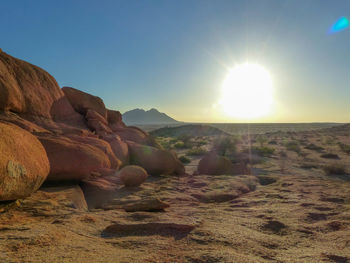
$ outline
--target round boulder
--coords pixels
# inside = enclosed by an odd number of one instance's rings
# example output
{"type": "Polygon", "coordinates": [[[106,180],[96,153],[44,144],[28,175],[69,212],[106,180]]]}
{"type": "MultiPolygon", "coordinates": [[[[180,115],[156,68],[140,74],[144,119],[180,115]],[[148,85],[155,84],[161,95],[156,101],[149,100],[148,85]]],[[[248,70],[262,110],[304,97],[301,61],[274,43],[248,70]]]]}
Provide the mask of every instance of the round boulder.
{"type": "Polygon", "coordinates": [[[224,157],[218,155],[214,153],[210,153],[206,155],[199,162],[197,170],[198,174],[214,175],[233,174],[234,174],[234,167],[231,161],[224,157]]]}
{"type": "Polygon", "coordinates": [[[45,180],[48,175],[50,168],[48,157],[44,148],[37,138],[25,130],[14,125],[0,122],[0,175],[0,201],[21,199],[27,197],[39,188],[45,180]]]}
{"type": "Polygon", "coordinates": [[[140,185],[147,179],[148,175],[146,171],[146,170],[139,166],[133,165],[128,165],[130,166],[126,166],[120,170],[118,174],[119,174],[120,179],[125,186],[128,187],[135,187],[140,185]]]}

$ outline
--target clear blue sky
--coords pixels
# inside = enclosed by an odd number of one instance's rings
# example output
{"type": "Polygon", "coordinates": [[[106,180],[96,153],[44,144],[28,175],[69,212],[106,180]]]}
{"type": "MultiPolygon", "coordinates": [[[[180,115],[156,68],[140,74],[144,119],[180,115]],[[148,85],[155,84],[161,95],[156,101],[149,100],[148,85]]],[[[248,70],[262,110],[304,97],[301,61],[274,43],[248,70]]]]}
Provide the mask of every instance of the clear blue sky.
{"type": "Polygon", "coordinates": [[[208,1],[202,0],[150,1],[102,1],[1,0],[0,30],[1,34],[0,48],[12,55],[42,67],[56,78],[60,86],[71,86],[102,97],[108,107],[124,111],[138,107],[148,109],[154,107],[180,120],[213,122],[228,120],[213,111],[213,106],[219,98],[222,81],[227,73],[227,67],[247,61],[258,63],[268,69],[274,80],[275,96],[278,106],[275,115],[262,121],[294,122],[313,121],[327,121],[350,122],[350,29],[331,35],[326,33],[331,25],[342,16],[350,17],[350,0],[304,0],[208,1]]]}

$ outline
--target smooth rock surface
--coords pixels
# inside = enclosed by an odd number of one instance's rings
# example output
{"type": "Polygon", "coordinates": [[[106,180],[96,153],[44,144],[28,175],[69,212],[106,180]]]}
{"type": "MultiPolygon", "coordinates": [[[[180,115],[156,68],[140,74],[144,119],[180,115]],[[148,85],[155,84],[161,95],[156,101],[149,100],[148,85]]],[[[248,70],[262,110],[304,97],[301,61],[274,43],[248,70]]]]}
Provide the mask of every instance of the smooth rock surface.
{"type": "Polygon", "coordinates": [[[37,138],[28,132],[12,124],[8,124],[0,122],[0,201],[20,199],[28,196],[39,188],[45,180],[49,172],[50,167],[48,158],[44,148],[37,138]]]}

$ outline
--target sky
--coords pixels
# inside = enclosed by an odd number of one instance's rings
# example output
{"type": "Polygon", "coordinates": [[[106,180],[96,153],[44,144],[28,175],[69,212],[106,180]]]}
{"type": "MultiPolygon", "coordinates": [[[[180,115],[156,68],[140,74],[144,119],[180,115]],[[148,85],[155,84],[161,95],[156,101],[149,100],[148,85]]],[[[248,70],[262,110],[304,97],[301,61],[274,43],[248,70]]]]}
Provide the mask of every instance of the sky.
{"type": "Polygon", "coordinates": [[[62,0],[58,1],[48,0],[1,0],[0,47],[4,52],[42,67],[55,77],[61,87],[70,86],[101,97],[108,108],[119,110],[123,112],[136,108],[156,108],[179,120],[193,122],[350,122],[350,28],[334,34],[328,33],[330,27],[342,16],[350,18],[350,0],[255,0],[208,1],[204,0],[148,0],[120,1],[62,0]],[[274,105],[269,115],[247,120],[225,115],[218,106],[220,99],[223,81],[232,67],[246,62],[259,64],[269,72],[273,83],[274,105]]]}

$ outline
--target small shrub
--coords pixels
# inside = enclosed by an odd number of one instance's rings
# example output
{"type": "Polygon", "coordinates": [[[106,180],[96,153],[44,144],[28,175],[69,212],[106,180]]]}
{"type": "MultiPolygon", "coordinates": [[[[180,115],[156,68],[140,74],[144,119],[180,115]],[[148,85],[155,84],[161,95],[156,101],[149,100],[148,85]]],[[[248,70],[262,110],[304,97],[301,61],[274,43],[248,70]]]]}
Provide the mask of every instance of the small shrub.
{"type": "Polygon", "coordinates": [[[320,152],[324,150],[324,148],[316,145],[312,143],[308,144],[306,147],[305,145],[305,149],[316,151],[316,152],[320,152]]]}
{"type": "Polygon", "coordinates": [[[339,143],[339,146],[342,151],[348,154],[350,154],[350,145],[345,144],[341,143],[339,143]]]}
{"type": "Polygon", "coordinates": [[[256,141],[260,144],[260,148],[261,146],[262,148],[267,141],[267,138],[265,136],[261,135],[260,135],[258,137],[257,135],[256,141]]]}
{"type": "Polygon", "coordinates": [[[162,149],[164,149],[168,150],[172,148],[170,141],[166,139],[160,138],[162,137],[157,137],[156,140],[157,144],[161,146],[162,149]]]}
{"type": "Polygon", "coordinates": [[[191,162],[191,161],[188,157],[184,156],[180,156],[179,159],[183,164],[187,164],[191,162]]]}
{"type": "Polygon", "coordinates": [[[196,141],[196,145],[199,147],[202,146],[207,145],[207,141],[203,140],[198,140],[200,141],[196,141]]]}
{"type": "Polygon", "coordinates": [[[316,169],[320,167],[316,164],[311,162],[303,162],[302,164],[301,162],[300,168],[308,170],[311,169],[316,169]]]}
{"type": "Polygon", "coordinates": [[[322,144],[329,145],[331,145],[335,143],[335,139],[333,137],[327,136],[326,137],[322,137],[322,144]]]}
{"type": "Polygon", "coordinates": [[[193,147],[193,140],[192,142],[193,137],[189,135],[182,135],[178,137],[178,140],[182,142],[183,142],[184,145],[183,148],[189,148],[193,147]]]}
{"type": "Polygon", "coordinates": [[[215,140],[214,143],[213,149],[217,152],[218,155],[224,156],[228,154],[229,153],[233,154],[236,153],[237,148],[238,138],[234,136],[224,136],[226,137],[221,137],[215,140]]]}
{"type": "Polygon", "coordinates": [[[326,175],[343,175],[347,174],[347,173],[346,169],[344,165],[340,163],[332,163],[334,164],[329,164],[324,166],[323,169],[325,171],[326,175]]]}
{"type": "Polygon", "coordinates": [[[174,146],[174,148],[178,149],[182,149],[186,148],[184,143],[181,141],[180,142],[176,142],[173,146],[174,146]]]}
{"type": "Polygon", "coordinates": [[[291,142],[287,142],[285,145],[286,149],[290,151],[294,151],[294,152],[298,153],[302,150],[301,149],[298,142],[296,141],[289,141],[291,142]]]}
{"type": "Polygon", "coordinates": [[[207,150],[202,147],[196,147],[187,151],[186,155],[191,156],[198,156],[203,155],[208,152],[206,151],[207,150]]]}
{"type": "Polygon", "coordinates": [[[252,152],[258,155],[266,157],[270,157],[275,151],[275,149],[270,147],[264,146],[262,147],[252,147],[252,152]]]}

